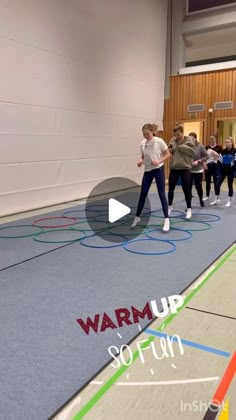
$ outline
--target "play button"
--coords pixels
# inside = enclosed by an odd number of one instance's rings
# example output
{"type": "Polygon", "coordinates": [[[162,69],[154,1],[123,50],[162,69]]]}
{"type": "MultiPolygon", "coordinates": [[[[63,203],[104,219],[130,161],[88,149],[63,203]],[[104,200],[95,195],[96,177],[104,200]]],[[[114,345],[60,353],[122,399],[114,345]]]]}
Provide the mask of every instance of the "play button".
{"type": "Polygon", "coordinates": [[[95,234],[96,238],[89,240],[94,243],[101,242],[123,243],[135,238],[143,233],[149,221],[151,208],[149,200],[147,196],[144,208],[141,215],[141,221],[134,229],[130,228],[136,214],[140,193],[140,185],[127,178],[116,177],[110,178],[97,184],[94,189],[90,193],[86,203],[86,220],[80,222],[81,228],[85,230],[88,234],[95,234]]]}
{"type": "Polygon", "coordinates": [[[119,201],[113,198],[110,198],[109,201],[109,222],[112,223],[113,223],[121,219],[125,216],[131,213],[131,209],[127,206],[123,204],[119,201]]]}

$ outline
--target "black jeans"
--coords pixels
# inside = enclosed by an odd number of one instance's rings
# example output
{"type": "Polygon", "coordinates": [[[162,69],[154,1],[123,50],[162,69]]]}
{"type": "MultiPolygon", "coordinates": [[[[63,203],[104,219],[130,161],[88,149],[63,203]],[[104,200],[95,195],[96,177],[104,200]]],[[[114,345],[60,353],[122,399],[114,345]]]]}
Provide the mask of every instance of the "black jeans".
{"type": "Polygon", "coordinates": [[[229,197],[232,197],[233,195],[233,191],[234,173],[234,169],[232,168],[223,168],[225,167],[221,168],[219,173],[218,180],[216,187],[216,195],[219,196],[220,194],[220,188],[222,184],[226,177],[227,177],[228,185],[228,193],[229,197]]]}
{"type": "Polygon", "coordinates": [[[191,196],[192,194],[193,181],[194,181],[195,187],[199,197],[200,201],[202,201],[203,197],[203,190],[202,185],[203,177],[203,173],[191,173],[191,179],[190,186],[191,196]]]}
{"type": "Polygon", "coordinates": [[[208,163],[208,168],[205,172],[206,188],[206,196],[208,197],[210,196],[211,186],[211,180],[213,176],[214,189],[216,196],[217,194],[217,187],[219,179],[219,166],[215,163],[210,163],[209,165],[208,163]]]}
{"type": "Polygon", "coordinates": [[[173,168],[170,172],[169,179],[169,191],[168,196],[169,206],[171,206],[173,202],[174,196],[174,191],[179,178],[180,177],[181,179],[183,192],[184,192],[187,208],[191,208],[191,199],[192,201],[191,194],[191,174],[190,170],[187,169],[183,170],[173,170],[173,168]]]}
{"type": "Polygon", "coordinates": [[[168,206],[166,197],[165,192],[165,181],[164,166],[160,167],[162,168],[157,168],[150,171],[144,172],[142,183],[141,190],[136,216],[140,216],[144,206],[146,198],[152,183],[154,179],[155,179],[159,196],[162,206],[163,211],[165,218],[168,218],[168,206]]]}

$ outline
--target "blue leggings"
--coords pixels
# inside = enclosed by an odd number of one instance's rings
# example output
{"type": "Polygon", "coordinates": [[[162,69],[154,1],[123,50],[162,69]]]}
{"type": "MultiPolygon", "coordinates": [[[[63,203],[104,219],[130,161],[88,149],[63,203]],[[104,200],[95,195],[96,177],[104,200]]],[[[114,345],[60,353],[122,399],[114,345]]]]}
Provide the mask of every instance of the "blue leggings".
{"type": "Polygon", "coordinates": [[[220,170],[217,184],[216,185],[216,195],[219,196],[220,194],[220,188],[226,177],[227,177],[228,185],[228,195],[229,197],[233,197],[233,191],[234,173],[234,169],[232,168],[227,168],[221,167],[220,170]]]}
{"type": "Polygon", "coordinates": [[[165,218],[168,218],[168,205],[165,193],[165,183],[164,164],[161,168],[157,168],[150,171],[144,172],[142,183],[141,190],[136,216],[140,216],[144,206],[146,198],[152,183],[154,179],[155,179],[159,196],[162,206],[163,211],[165,218]]]}

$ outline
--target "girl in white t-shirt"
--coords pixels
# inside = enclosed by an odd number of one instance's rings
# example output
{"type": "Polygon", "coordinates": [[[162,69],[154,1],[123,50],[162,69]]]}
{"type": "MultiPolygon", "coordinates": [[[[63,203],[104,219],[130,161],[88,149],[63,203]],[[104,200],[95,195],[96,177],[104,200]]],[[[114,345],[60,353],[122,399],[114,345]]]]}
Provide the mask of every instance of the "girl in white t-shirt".
{"type": "Polygon", "coordinates": [[[138,167],[145,166],[145,171],[143,176],[140,196],[136,214],[136,216],[131,227],[135,227],[141,220],[140,216],[143,209],[148,192],[154,179],[155,179],[160,200],[165,218],[163,231],[167,232],[170,228],[170,224],[168,214],[168,205],[165,193],[165,184],[164,161],[170,157],[170,153],[166,144],[162,139],[156,136],[157,126],[154,124],[145,124],[142,129],[144,139],[141,143],[141,158],[137,165],[138,167]]]}

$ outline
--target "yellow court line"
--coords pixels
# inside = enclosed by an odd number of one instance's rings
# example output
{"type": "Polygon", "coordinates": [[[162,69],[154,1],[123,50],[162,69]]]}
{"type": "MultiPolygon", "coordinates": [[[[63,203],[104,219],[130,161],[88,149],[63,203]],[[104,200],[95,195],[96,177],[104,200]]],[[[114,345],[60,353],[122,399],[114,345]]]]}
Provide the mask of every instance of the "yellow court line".
{"type": "Polygon", "coordinates": [[[219,416],[219,420],[230,420],[229,413],[229,397],[224,404],[221,412],[219,416]]]}

